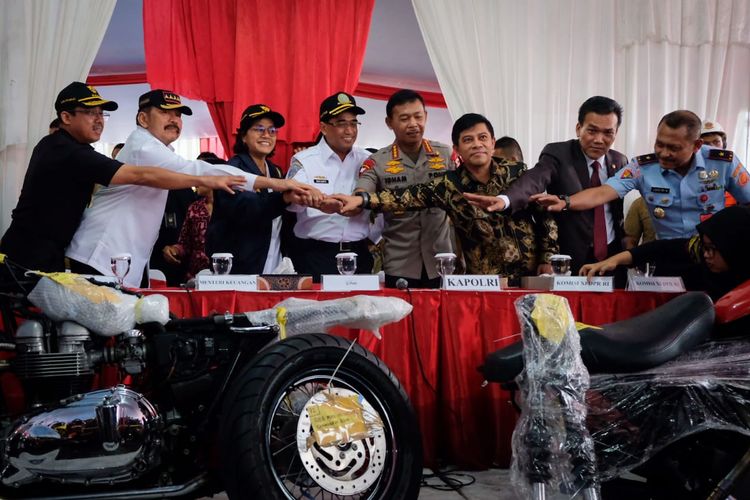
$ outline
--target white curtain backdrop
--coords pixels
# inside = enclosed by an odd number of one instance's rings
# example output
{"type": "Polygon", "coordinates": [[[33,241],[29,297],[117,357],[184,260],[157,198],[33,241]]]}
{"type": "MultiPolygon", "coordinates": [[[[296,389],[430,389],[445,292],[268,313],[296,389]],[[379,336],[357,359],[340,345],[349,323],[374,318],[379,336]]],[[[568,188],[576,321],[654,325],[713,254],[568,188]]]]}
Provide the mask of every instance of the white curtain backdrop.
{"type": "Polygon", "coordinates": [[[0,3],[0,126],[0,235],[8,228],[12,209],[16,204],[33,146],[47,133],[49,123],[55,116],[54,103],[57,93],[72,80],[85,81],[110,20],[117,0],[7,0],[0,3]]]}
{"type": "Polygon", "coordinates": [[[746,0],[525,0],[412,0],[417,19],[449,110],[454,118],[471,111],[485,114],[494,125],[496,136],[511,135],[520,141],[527,162],[533,165],[545,143],[574,138],[579,104],[594,94],[615,98],[625,109],[623,124],[614,147],[629,156],[651,152],[659,118],[674,109],[690,109],[705,119],[718,120],[728,132],[730,145],[743,158],[747,158],[750,97],[750,2],[746,0]]]}

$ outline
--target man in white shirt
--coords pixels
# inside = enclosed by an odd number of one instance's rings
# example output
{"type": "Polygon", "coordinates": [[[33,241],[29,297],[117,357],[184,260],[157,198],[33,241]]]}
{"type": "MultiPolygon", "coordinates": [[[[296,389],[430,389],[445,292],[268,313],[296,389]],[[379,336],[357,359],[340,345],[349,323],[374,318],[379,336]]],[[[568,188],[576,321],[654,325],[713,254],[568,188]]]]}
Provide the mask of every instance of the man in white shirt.
{"type": "MultiPolygon", "coordinates": [[[[293,157],[287,178],[311,184],[327,195],[352,192],[355,188],[360,167],[371,153],[354,145],[357,138],[359,123],[356,117],[366,112],[357,106],[354,98],[347,93],[337,92],[323,101],[320,107],[320,124],[322,136],[318,144],[298,153],[293,157]]],[[[366,210],[356,216],[348,218],[336,213],[341,203],[329,198],[318,209],[293,204],[287,209],[297,213],[297,222],[294,227],[295,243],[292,258],[296,270],[302,274],[312,274],[315,282],[319,281],[321,274],[337,274],[335,255],[342,252],[354,252],[358,255],[357,272],[367,274],[372,272],[373,259],[368,249],[368,237],[370,230],[370,212],[366,210]]]]}
{"type": "MultiPolygon", "coordinates": [[[[144,186],[114,186],[101,189],[96,192],[66,252],[73,272],[95,271],[105,275],[112,275],[110,260],[112,255],[125,252],[131,253],[131,268],[124,280],[125,285],[133,287],[139,286],[157,236],[168,192],[144,186]]],[[[243,189],[268,188],[279,191],[293,190],[300,203],[315,203],[321,199],[317,190],[294,181],[255,176],[228,165],[214,165],[198,160],[188,160],[177,155],[169,145],[179,138],[182,126],[182,114],[191,115],[193,110],[181,103],[180,97],[172,92],[159,89],[144,93],[139,99],[139,110],[136,118],[138,126],[128,138],[118,156],[118,160],[135,165],[153,165],[181,173],[197,175],[240,175],[247,179],[243,189]]]]}

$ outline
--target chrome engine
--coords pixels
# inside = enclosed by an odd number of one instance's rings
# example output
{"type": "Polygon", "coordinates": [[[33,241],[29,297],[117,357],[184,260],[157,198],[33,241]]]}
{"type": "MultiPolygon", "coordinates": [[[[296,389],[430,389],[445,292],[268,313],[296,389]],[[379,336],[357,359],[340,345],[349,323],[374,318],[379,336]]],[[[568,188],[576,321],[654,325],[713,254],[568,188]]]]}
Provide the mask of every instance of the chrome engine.
{"type": "Polygon", "coordinates": [[[38,412],[15,423],[7,437],[1,463],[0,479],[6,485],[16,487],[43,479],[74,483],[93,484],[110,484],[130,480],[159,465],[162,422],[156,410],[145,397],[123,386],[118,386],[110,389],[94,391],[69,398],[53,408],[38,412]]]}

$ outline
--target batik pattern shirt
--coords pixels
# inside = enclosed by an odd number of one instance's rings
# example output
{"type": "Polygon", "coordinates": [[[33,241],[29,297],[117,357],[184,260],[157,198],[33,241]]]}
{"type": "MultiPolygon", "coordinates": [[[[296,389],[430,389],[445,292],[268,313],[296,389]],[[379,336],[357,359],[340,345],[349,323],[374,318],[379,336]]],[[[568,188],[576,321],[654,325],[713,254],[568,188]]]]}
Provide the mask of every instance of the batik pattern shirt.
{"type": "Polygon", "coordinates": [[[558,252],[556,223],[548,213],[536,208],[519,211],[512,215],[501,212],[489,212],[471,205],[462,193],[468,192],[491,196],[497,196],[525,171],[525,164],[501,161],[497,164],[494,160],[490,167],[490,178],[486,184],[477,181],[463,165],[456,170],[425,183],[398,190],[386,189],[370,195],[371,209],[378,211],[418,210],[431,207],[443,208],[452,221],[464,255],[468,274],[497,274],[508,277],[510,285],[518,285],[521,276],[535,275],[538,264],[548,263],[551,256],[558,252]]]}

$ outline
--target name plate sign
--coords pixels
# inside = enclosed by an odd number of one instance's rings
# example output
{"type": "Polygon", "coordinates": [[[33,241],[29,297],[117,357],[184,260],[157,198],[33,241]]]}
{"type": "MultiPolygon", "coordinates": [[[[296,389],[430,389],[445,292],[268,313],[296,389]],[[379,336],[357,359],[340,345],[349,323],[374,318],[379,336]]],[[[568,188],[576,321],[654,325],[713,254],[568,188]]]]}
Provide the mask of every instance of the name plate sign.
{"type": "Polygon", "coordinates": [[[321,288],[325,291],[371,291],[380,289],[380,283],[377,275],[367,274],[361,274],[357,275],[321,275],[321,288]]]}
{"type": "Polygon", "coordinates": [[[196,289],[200,291],[225,291],[229,290],[242,291],[257,291],[258,287],[257,280],[259,275],[222,275],[200,274],[196,276],[196,289]]]}
{"type": "Polygon", "coordinates": [[[497,275],[443,275],[442,288],[446,290],[484,291],[500,291],[502,288],[501,277],[497,275]]]}
{"type": "Polygon", "coordinates": [[[630,276],[628,286],[628,291],[653,292],[659,292],[680,293],[686,291],[681,277],[657,277],[635,276],[630,276]]]}
{"type": "Polygon", "coordinates": [[[554,276],[552,279],[552,286],[551,290],[556,291],[584,291],[607,292],[613,292],[613,277],[594,277],[590,279],[584,276],[554,276]]]}

